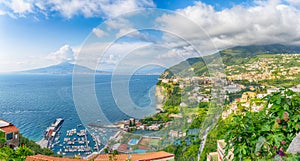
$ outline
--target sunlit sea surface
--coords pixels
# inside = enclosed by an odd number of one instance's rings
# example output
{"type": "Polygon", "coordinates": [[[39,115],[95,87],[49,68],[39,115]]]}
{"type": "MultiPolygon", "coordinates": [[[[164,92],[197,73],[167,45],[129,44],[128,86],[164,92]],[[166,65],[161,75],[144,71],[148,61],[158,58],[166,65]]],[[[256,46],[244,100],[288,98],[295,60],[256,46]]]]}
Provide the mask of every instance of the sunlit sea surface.
{"type": "MultiPolygon", "coordinates": [[[[22,135],[36,141],[42,139],[45,130],[56,118],[63,117],[65,120],[61,129],[61,133],[65,133],[66,131],[76,127],[81,124],[74,105],[72,93],[72,75],[35,75],[13,74],[2,74],[0,77],[0,118],[13,123],[18,127],[22,135]]],[[[125,119],[129,117],[118,109],[114,101],[111,90],[111,75],[95,75],[95,85],[96,91],[101,88],[101,92],[96,92],[99,103],[106,116],[113,122],[125,119]]],[[[158,76],[135,75],[131,77],[129,85],[129,93],[134,103],[140,106],[145,106],[149,105],[154,95],[155,90],[153,90],[157,81],[158,76]]]]}

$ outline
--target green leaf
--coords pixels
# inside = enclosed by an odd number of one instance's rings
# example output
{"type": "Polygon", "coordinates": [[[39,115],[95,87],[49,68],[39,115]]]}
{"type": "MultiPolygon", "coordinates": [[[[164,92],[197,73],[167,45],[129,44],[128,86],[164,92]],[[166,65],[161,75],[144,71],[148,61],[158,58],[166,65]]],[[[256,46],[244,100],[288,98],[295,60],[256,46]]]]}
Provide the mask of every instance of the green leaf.
{"type": "Polygon", "coordinates": [[[274,145],[279,146],[281,141],[282,141],[284,137],[282,133],[278,134],[269,134],[267,138],[268,140],[271,144],[272,145],[274,145]]]}
{"type": "Polygon", "coordinates": [[[261,130],[264,131],[270,131],[270,126],[268,125],[263,125],[261,130]]]}
{"type": "Polygon", "coordinates": [[[281,102],[281,97],[278,97],[276,101],[277,104],[280,104],[281,102]]]}
{"type": "Polygon", "coordinates": [[[289,109],[289,105],[288,104],[284,104],[284,106],[283,104],[284,110],[288,110],[289,109]]]}

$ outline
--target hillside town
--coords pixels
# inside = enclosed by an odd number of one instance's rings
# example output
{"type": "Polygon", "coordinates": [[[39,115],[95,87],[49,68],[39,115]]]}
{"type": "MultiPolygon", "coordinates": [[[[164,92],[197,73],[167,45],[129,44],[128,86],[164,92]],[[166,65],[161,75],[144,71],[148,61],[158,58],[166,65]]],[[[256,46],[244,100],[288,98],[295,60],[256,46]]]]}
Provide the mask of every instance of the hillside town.
{"type": "MultiPolygon", "coordinates": [[[[181,147],[198,147],[204,140],[199,138],[199,134],[202,129],[201,124],[211,104],[212,98],[212,85],[217,82],[207,76],[203,75],[201,76],[184,77],[158,78],[159,83],[156,88],[157,107],[156,114],[140,120],[133,118],[117,122],[110,127],[106,127],[90,124],[90,128],[101,133],[105,133],[108,129],[113,128],[114,135],[109,138],[104,148],[100,149],[100,139],[96,135],[92,134],[93,138],[96,143],[93,151],[88,145],[87,134],[87,130],[83,129],[79,131],[75,129],[68,130],[64,139],[66,146],[60,145],[64,148],[58,154],[66,155],[64,152],[85,152],[87,156],[76,155],[83,160],[105,160],[108,158],[116,158],[116,160],[124,160],[128,159],[139,160],[174,160],[177,154],[167,152],[170,146],[181,147]],[[73,135],[77,135],[80,139],[72,138],[73,135]],[[77,141],[79,145],[74,145],[77,141]]],[[[285,55],[280,53],[279,55],[267,56],[260,55],[250,63],[239,65],[226,66],[225,72],[227,79],[222,80],[223,86],[220,92],[226,101],[222,106],[223,111],[221,112],[220,119],[224,120],[235,115],[244,114],[247,112],[258,113],[267,106],[272,106],[264,99],[275,93],[283,93],[289,91],[300,92],[300,86],[295,79],[299,78],[300,67],[296,64],[300,62],[300,56],[296,54],[285,55]],[[288,88],[267,81],[275,79],[294,80],[288,88]]],[[[234,148],[225,153],[225,149],[227,144],[224,138],[218,138],[214,144],[217,146],[216,151],[209,151],[205,157],[208,161],[234,160],[234,148]]],[[[19,146],[18,128],[6,121],[0,120],[0,130],[3,136],[7,141],[4,145],[15,149],[19,146]]],[[[40,160],[55,159],[51,157],[43,155],[28,156],[26,160],[30,161],[38,159],[40,160]]],[[[52,140],[57,140],[54,134],[52,140]]]]}
{"type": "Polygon", "coordinates": [[[299,68],[300,60],[300,55],[298,54],[279,54],[277,55],[272,57],[264,55],[257,58],[249,63],[246,63],[242,65],[235,65],[227,66],[225,70],[227,75],[228,80],[234,80],[232,81],[242,80],[246,80],[250,82],[256,82],[269,80],[276,79],[282,79],[293,80],[297,78],[297,74],[299,74],[300,72],[300,66],[299,68]]]}

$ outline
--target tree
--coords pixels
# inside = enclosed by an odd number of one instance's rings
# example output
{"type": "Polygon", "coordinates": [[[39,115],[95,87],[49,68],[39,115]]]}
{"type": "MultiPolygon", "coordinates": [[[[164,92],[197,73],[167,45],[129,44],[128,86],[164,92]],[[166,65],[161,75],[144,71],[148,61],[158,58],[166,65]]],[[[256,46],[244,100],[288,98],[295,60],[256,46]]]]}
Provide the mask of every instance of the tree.
{"type": "Polygon", "coordinates": [[[25,160],[27,156],[33,155],[33,154],[32,150],[26,147],[27,146],[21,146],[23,147],[19,147],[15,150],[12,149],[8,147],[4,147],[0,148],[0,160],[4,160],[7,161],[5,160],[14,161],[23,161],[25,160]]]}
{"type": "Polygon", "coordinates": [[[5,133],[1,131],[0,132],[0,147],[2,147],[6,144],[5,133]]]}
{"type": "Polygon", "coordinates": [[[0,160],[9,160],[11,155],[13,154],[13,149],[12,149],[8,147],[3,147],[1,148],[0,149],[0,160]]]}
{"type": "Polygon", "coordinates": [[[40,145],[36,144],[34,141],[27,139],[29,138],[23,137],[20,133],[19,135],[19,143],[20,145],[24,145],[29,148],[35,153],[33,154],[41,154],[51,156],[55,155],[54,154],[54,152],[49,149],[45,148],[41,148],[40,145]]]}
{"type": "Polygon", "coordinates": [[[33,151],[27,147],[26,146],[22,146],[20,147],[19,147],[16,149],[14,153],[15,153],[16,158],[23,160],[25,160],[27,156],[33,155],[33,151]]]}
{"type": "Polygon", "coordinates": [[[109,150],[108,152],[108,148],[105,148],[104,151],[104,153],[108,154],[109,150]]]}
{"type": "Polygon", "coordinates": [[[5,146],[6,142],[6,139],[4,138],[0,138],[0,147],[1,147],[5,146]]]}

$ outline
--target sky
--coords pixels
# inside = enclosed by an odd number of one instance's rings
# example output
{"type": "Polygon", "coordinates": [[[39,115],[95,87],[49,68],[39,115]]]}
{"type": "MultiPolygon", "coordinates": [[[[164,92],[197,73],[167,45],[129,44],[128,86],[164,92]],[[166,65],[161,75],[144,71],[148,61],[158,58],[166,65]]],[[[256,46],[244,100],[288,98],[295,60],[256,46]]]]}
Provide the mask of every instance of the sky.
{"type": "Polygon", "coordinates": [[[184,0],[68,0],[61,1],[57,0],[0,0],[0,72],[6,72],[19,71],[48,66],[64,62],[76,63],[93,69],[114,70],[118,71],[129,70],[135,70],[140,67],[152,64],[167,67],[171,66],[187,58],[211,54],[221,49],[242,45],[253,45],[278,43],[289,45],[300,45],[300,0],[294,0],[204,0],[200,1],[184,0]]]}

